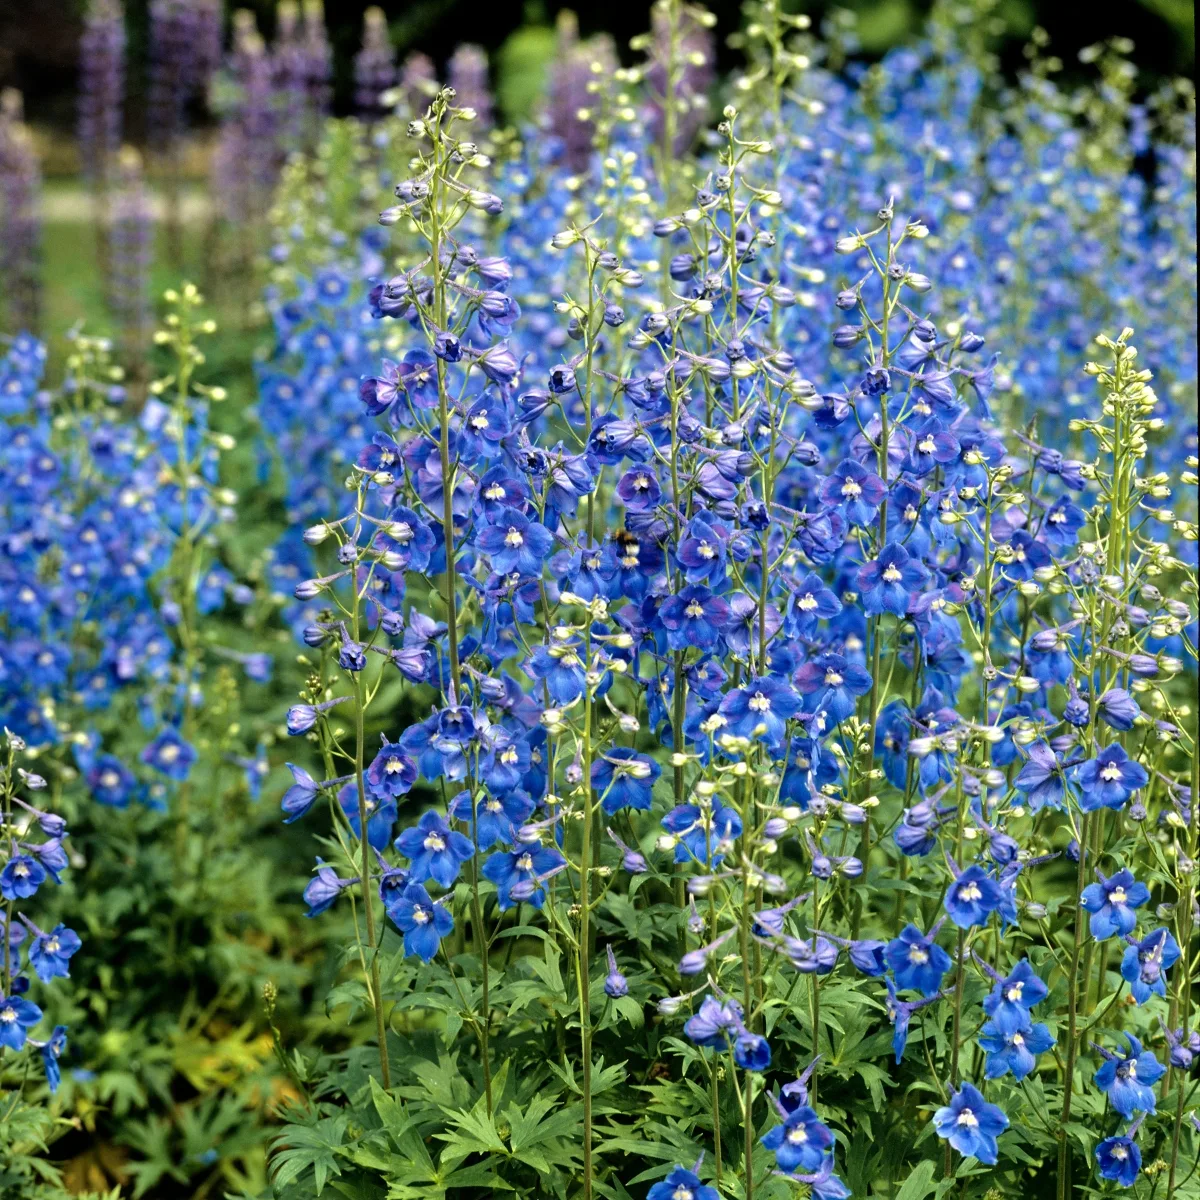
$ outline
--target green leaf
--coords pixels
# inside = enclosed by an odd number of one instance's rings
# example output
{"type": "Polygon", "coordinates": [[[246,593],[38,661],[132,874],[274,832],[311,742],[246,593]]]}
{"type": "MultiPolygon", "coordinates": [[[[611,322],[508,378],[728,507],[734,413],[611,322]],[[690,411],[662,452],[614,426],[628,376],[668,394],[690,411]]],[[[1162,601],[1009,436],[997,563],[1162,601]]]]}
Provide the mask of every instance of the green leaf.
{"type": "Polygon", "coordinates": [[[932,1179],[937,1168],[933,1161],[926,1159],[917,1164],[897,1192],[895,1200],[922,1200],[936,1189],[932,1179]]]}

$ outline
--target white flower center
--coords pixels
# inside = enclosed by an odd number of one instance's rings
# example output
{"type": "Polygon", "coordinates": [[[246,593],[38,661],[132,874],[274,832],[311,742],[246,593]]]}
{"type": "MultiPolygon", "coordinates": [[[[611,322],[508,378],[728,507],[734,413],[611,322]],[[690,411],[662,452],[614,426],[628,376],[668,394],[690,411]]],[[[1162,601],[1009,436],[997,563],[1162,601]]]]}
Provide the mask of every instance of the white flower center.
{"type": "Polygon", "coordinates": [[[511,547],[518,547],[524,544],[524,540],[523,536],[519,531],[514,528],[510,528],[505,537],[505,544],[511,547]]]}
{"type": "Polygon", "coordinates": [[[929,961],[929,954],[922,946],[913,946],[909,948],[908,957],[911,964],[923,965],[929,961]]]}
{"type": "Polygon", "coordinates": [[[843,681],[842,675],[832,668],[827,670],[825,677],[825,685],[829,687],[838,687],[842,685],[843,681]]]}
{"type": "Polygon", "coordinates": [[[1119,887],[1113,890],[1109,896],[1109,903],[1113,905],[1122,905],[1126,903],[1127,899],[1127,893],[1123,888],[1119,887]]]}
{"type": "Polygon", "coordinates": [[[1120,777],[1120,768],[1115,764],[1109,764],[1101,770],[1100,775],[1101,779],[1107,782],[1117,781],[1120,777]]]}
{"type": "Polygon", "coordinates": [[[860,485],[854,480],[846,480],[841,489],[841,494],[847,498],[855,498],[861,495],[862,489],[860,485]]]}
{"type": "Polygon", "coordinates": [[[748,705],[751,710],[764,713],[770,711],[770,700],[758,691],[749,701],[748,705]]]}
{"type": "Polygon", "coordinates": [[[969,1128],[978,1128],[979,1122],[972,1110],[968,1108],[964,1108],[959,1114],[956,1123],[961,1126],[965,1126],[969,1128]]]}
{"type": "Polygon", "coordinates": [[[892,583],[899,581],[902,577],[901,571],[894,565],[888,565],[883,571],[882,576],[885,581],[892,583]]]}
{"type": "Polygon", "coordinates": [[[443,852],[446,848],[446,844],[444,839],[439,833],[433,832],[428,835],[424,840],[423,845],[425,849],[434,852],[443,852]]]}
{"type": "Polygon", "coordinates": [[[391,775],[402,771],[403,767],[402,760],[396,756],[390,756],[385,765],[385,773],[391,775]]]}

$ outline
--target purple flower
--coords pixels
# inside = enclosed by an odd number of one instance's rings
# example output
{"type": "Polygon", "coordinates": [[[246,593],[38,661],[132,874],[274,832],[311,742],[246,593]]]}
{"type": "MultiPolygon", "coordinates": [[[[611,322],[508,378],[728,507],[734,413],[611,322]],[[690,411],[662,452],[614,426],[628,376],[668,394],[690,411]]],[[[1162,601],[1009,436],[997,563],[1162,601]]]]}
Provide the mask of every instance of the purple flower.
{"type": "Polygon", "coordinates": [[[728,622],[730,613],[728,603],[707,588],[697,585],[688,585],[678,594],[665,598],[659,610],[659,620],[667,631],[667,645],[674,650],[685,650],[694,646],[703,651],[712,651],[719,641],[722,630],[728,622]]]}
{"type": "Polygon", "coordinates": [[[616,490],[617,495],[630,513],[641,513],[653,511],[662,500],[662,490],[654,471],[648,467],[639,466],[630,469],[619,480],[616,490]]]}

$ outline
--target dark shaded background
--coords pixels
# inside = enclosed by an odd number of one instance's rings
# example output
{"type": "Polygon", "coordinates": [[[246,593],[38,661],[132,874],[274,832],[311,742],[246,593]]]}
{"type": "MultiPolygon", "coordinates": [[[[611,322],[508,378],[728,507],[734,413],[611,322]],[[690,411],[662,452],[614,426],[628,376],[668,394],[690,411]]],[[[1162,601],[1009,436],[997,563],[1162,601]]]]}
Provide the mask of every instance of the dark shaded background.
{"type": "MultiPolygon", "coordinates": [[[[648,2],[578,0],[575,4],[546,0],[382,0],[400,56],[419,48],[441,65],[460,41],[478,42],[489,50],[502,97],[520,97],[523,65],[544,56],[555,15],[564,7],[576,10],[582,33],[609,32],[627,58],[629,39],[648,27],[648,2]]],[[[1000,11],[1008,31],[1001,50],[1006,69],[1016,71],[1028,33],[1037,23],[1050,33],[1049,51],[1063,59],[1067,72],[1077,67],[1076,56],[1081,47],[1118,34],[1133,39],[1143,89],[1169,75],[1194,75],[1194,7],[1188,0],[1049,0],[1002,0],[1000,11]]],[[[16,86],[25,93],[27,115],[33,122],[67,131],[73,126],[77,44],[85,0],[0,0],[0,86],[16,86]]],[[[875,56],[919,29],[930,0],[795,0],[787,7],[810,14],[816,24],[837,7],[856,11],[865,53],[875,56]]],[[[371,0],[326,0],[326,19],[336,58],[336,107],[347,112],[352,94],[352,58],[359,45],[362,13],[371,0]]],[[[140,95],[143,90],[148,0],[126,0],[131,63],[127,128],[135,140],[139,135],[140,95]]],[[[709,0],[708,6],[716,15],[721,69],[734,65],[738,58],[724,43],[739,24],[740,0],[709,0]]],[[[261,30],[269,37],[274,27],[274,0],[250,0],[226,6],[255,9],[261,30]]]]}

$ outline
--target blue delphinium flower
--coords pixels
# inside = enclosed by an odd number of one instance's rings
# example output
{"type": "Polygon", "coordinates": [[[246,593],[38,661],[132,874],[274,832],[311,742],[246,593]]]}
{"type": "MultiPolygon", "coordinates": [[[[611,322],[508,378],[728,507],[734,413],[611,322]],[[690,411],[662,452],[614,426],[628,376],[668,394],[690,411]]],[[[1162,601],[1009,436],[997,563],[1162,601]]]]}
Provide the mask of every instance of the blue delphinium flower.
{"type": "Polygon", "coordinates": [[[875,559],[866,563],[857,573],[857,581],[865,613],[877,615],[887,612],[903,617],[907,611],[912,593],[925,585],[930,575],[920,562],[910,557],[906,548],[898,543],[890,543],[883,548],[875,559]]]}
{"type": "Polygon", "coordinates": [[[42,1011],[38,1006],[19,995],[12,995],[6,998],[0,996],[0,1045],[15,1051],[22,1049],[25,1044],[29,1030],[36,1026],[43,1016],[42,1011]]]}
{"type": "Polygon", "coordinates": [[[1140,1149],[1130,1134],[1112,1136],[1104,1139],[1096,1145],[1095,1154],[1099,1173],[1102,1178],[1116,1182],[1122,1187],[1133,1187],[1141,1171],[1142,1159],[1140,1149]]]}
{"type": "Polygon", "coordinates": [[[1107,1095],[1115,1110],[1128,1121],[1137,1112],[1156,1113],[1156,1105],[1153,1086],[1165,1072],[1166,1068],[1160,1064],[1152,1052],[1144,1049],[1139,1039],[1131,1033],[1124,1033],[1129,1046],[1128,1053],[1115,1053],[1093,1043],[1093,1047],[1105,1060],[1094,1076],[1095,1085],[1107,1095]]]}
{"type": "Polygon", "coordinates": [[[9,901],[29,898],[34,895],[47,876],[46,870],[36,858],[23,854],[16,854],[8,860],[0,874],[0,896],[9,901]]]}
{"type": "Polygon", "coordinates": [[[140,756],[142,762],[170,778],[178,782],[186,779],[197,757],[197,752],[191,745],[184,741],[173,727],[168,726],[160,732],[156,738],[144,748],[140,756]]]}
{"type": "Polygon", "coordinates": [[[420,819],[417,825],[403,830],[395,842],[396,849],[411,861],[410,878],[416,884],[432,878],[443,888],[451,888],[459,874],[462,864],[472,857],[474,848],[469,838],[451,829],[444,818],[434,810],[428,810],[420,819]]]}
{"type": "Polygon", "coordinates": [[[1103,807],[1121,809],[1136,791],[1145,786],[1150,777],[1145,767],[1131,759],[1120,744],[1115,743],[1098,753],[1096,757],[1074,767],[1074,779],[1079,791],[1081,808],[1088,813],[1103,807]]]}
{"type": "MultiPolygon", "coordinates": [[[[388,796],[381,800],[367,789],[362,798],[367,817],[367,838],[369,845],[378,851],[385,849],[391,839],[392,833],[398,814],[396,801],[388,796]]],[[[359,809],[359,794],[356,780],[350,779],[339,791],[337,797],[340,806],[355,837],[361,837],[361,825],[359,809]]]]}
{"type": "MultiPolygon", "coordinates": [[[[486,795],[477,802],[475,809],[474,837],[480,851],[487,851],[497,844],[512,845],[516,840],[517,830],[533,813],[535,806],[531,797],[524,790],[516,789],[501,796],[486,795]]],[[[450,803],[449,812],[452,817],[470,827],[472,818],[470,794],[464,791],[457,794],[450,803]]]]}
{"type": "Polygon", "coordinates": [[[1005,978],[997,980],[993,989],[984,1000],[984,1010],[1002,1033],[1027,1032],[1031,1027],[1032,1021],[1030,1010],[1048,995],[1048,987],[1037,975],[1027,959],[1022,959],[1005,978]]]}
{"type": "Polygon", "coordinates": [[[1031,810],[1036,813],[1046,806],[1060,809],[1064,807],[1064,797],[1067,785],[1065,769],[1061,759],[1046,742],[1040,740],[1033,743],[1024,750],[1027,760],[1014,781],[1014,787],[1026,795],[1031,810]]]}
{"type": "Polygon", "coordinates": [[[658,619],[667,632],[667,644],[673,650],[685,650],[693,646],[705,651],[713,650],[717,645],[722,631],[729,622],[730,609],[728,603],[709,589],[700,585],[685,586],[677,595],[668,596],[659,608],[658,619]]]}
{"type": "Polygon", "coordinates": [[[628,979],[619,971],[613,947],[609,943],[606,947],[606,956],[608,971],[604,981],[604,992],[611,998],[619,998],[627,995],[629,990],[628,979]]]}
{"type": "Polygon", "coordinates": [[[1001,898],[999,884],[978,865],[971,865],[958,874],[945,893],[943,905],[947,914],[955,925],[963,929],[986,924],[992,914],[999,906],[1001,898]]]}
{"type": "Polygon", "coordinates": [[[66,1052],[68,1027],[64,1025],[56,1025],[49,1039],[39,1047],[48,1087],[52,1095],[56,1093],[61,1081],[60,1057],[66,1052]]]}
{"type": "Polygon", "coordinates": [[[417,768],[413,759],[403,752],[398,743],[390,743],[385,738],[382,746],[365,771],[365,781],[372,794],[381,801],[389,797],[395,799],[409,792],[417,777],[417,768]]]}
{"type": "Polygon", "coordinates": [[[1130,693],[1125,688],[1111,688],[1102,694],[1097,701],[1097,715],[1112,728],[1122,732],[1131,730],[1137,717],[1142,714],[1140,708],[1130,693]]]}
{"type": "Polygon", "coordinates": [[[500,574],[516,573],[522,576],[539,575],[543,563],[553,547],[554,538],[550,530],[513,508],[505,508],[477,533],[475,541],[480,550],[489,555],[493,569],[500,574]]]}
{"type": "Polygon", "coordinates": [[[741,1007],[736,1000],[730,999],[722,1003],[710,995],[705,997],[698,1011],[685,1023],[684,1031],[688,1038],[698,1046],[722,1050],[727,1048],[736,1038],[743,1028],[741,1007]]]}
{"type": "Polygon", "coordinates": [[[453,916],[443,904],[434,902],[420,883],[409,883],[388,905],[388,914],[402,932],[406,955],[415,955],[425,962],[431,961],[437,952],[441,939],[447,936],[454,928],[453,916]]]}
{"type": "Polygon", "coordinates": [[[743,687],[729,691],[721,703],[719,712],[727,721],[727,731],[732,734],[764,741],[770,746],[777,746],[782,742],[787,720],[795,716],[801,706],[800,698],[787,683],[772,677],[756,677],[743,687]]]}
{"type": "Polygon", "coordinates": [[[1138,922],[1134,910],[1147,902],[1150,896],[1149,889],[1143,884],[1135,880],[1133,873],[1128,868],[1124,868],[1107,878],[1097,871],[1099,882],[1088,885],[1083,891],[1081,897],[1082,906],[1090,913],[1089,926],[1092,936],[1098,940],[1105,940],[1116,934],[1126,935],[1132,932],[1138,922]]]}
{"type": "Polygon", "coordinates": [[[985,1074],[990,1080],[1011,1073],[1019,1082],[1036,1068],[1036,1056],[1049,1050],[1056,1041],[1046,1025],[1041,1023],[1032,1024],[1024,1031],[1004,1031],[994,1020],[983,1024],[979,1038],[979,1045],[986,1051],[985,1074]]]}
{"type": "Polygon", "coordinates": [[[811,1172],[818,1169],[826,1151],[833,1145],[833,1133],[819,1118],[815,1110],[805,1104],[788,1111],[782,1124],[776,1126],[761,1138],[761,1145],[775,1153],[778,1166],[790,1174],[798,1171],[811,1172]]]}
{"type": "Polygon", "coordinates": [[[933,1120],[937,1135],[966,1157],[973,1157],[988,1165],[995,1165],[998,1155],[997,1137],[1010,1125],[1008,1119],[998,1107],[987,1102],[981,1093],[970,1082],[965,1082],[960,1090],[951,1089],[950,1103],[935,1112],[933,1120]]]}
{"type": "Polygon", "coordinates": [[[652,1186],[648,1191],[646,1200],[722,1200],[716,1189],[702,1183],[697,1173],[700,1167],[699,1161],[692,1171],[677,1165],[664,1180],[652,1186]]]}
{"type": "Polygon", "coordinates": [[[927,996],[937,994],[943,977],[953,964],[950,955],[935,942],[938,925],[927,936],[910,922],[897,937],[889,942],[885,952],[885,961],[895,977],[897,988],[915,990],[927,996]]]}
{"type": "Polygon", "coordinates": [[[74,931],[59,923],[49,932],[37,931],[28,951],[30,964],[40,980],[45,984],[57,977],[69,977],[69,960],[82,946],[81,939],[74,931]]]}
{"type": "Polygon", "coordinates": [[[770,1066],[771,1060],[770,1047],[766,1039],[743,1028],[734,1044],[734,1059],[737,1066],[745,1070],[760,1072],[764,1071],[770,1066]]]}
{"type": "Polygon", "coordinates": [[[523,846],[511,851],[496,851],[483,863],[482,874],[497,886],[499,911],[506,911],[523,899],[539,910],[544,904],[546,893],[541,880],[562,869],[566,860],[555,848],[542,846],[523,846]],[[524,885],[531,890],[528,896],[513,897],[514,889],[524,885]]]}
{"type": "Polygon", "coordinates": [[[293,783],[285,792],[281,801],[281,807],[284,813],[289,814],[285,817],[284,824],[291,824],[305,815],[311,808],[319,793],[321,785],[305,770],[291,763],[286,764],[293,777],[293,783]]]}
{"type": "Polygon", "coordinates": [[[654,783],[661,776],[661,766],[651,758],[626,747],[610,747],[592,762],[591,777],[593,790],[601,799],[603,811],[610,815],[624,809],[647,810],[651,807],[651,795],[654,783]]]}
{"type": "Polygon", "coordinates": [[[869,692],[871,685],[871,674],[862,666],[837,653],[826,653],[801,666],[794,676],[797,689],[806,697],[805,708],[811,712],[825,712],[828,725],[837,725],[853,713],[857,704],[857,698],[869,692]]]}
{"type": "Polygon", "coordinates": [[[306,886],[303,893],[303,898],[309,906],[306,916],[310,918],[316,917],[330,908],[342,891],[358,882],[358,879],[341,879],[333,868],[317,857],[317,874],[306,886]]]}
{"type": "Polygon", "coordinates": [[[1153,931],[1139,941],[1130,936],[1126,939],[1129,943],[1122,958],[1120,970],[1122,976],[1130,985],[1131,994],[1138,1005],[1146,1003],[1152,995],[1166,996],[1166,973],[1180,957],[1180,948],[1168,929],[1164,927],[1153,931]]]}

